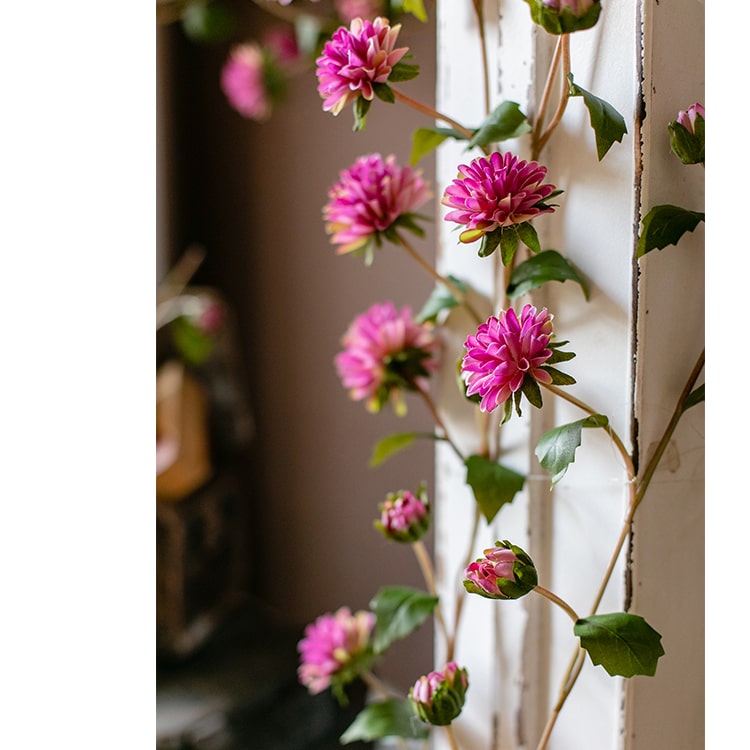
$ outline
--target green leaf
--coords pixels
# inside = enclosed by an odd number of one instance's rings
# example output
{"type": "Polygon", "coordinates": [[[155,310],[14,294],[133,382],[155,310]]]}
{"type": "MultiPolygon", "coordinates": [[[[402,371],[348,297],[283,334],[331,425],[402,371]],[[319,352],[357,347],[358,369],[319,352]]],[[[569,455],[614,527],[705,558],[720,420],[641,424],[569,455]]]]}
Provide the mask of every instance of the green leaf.
{"type": "Polygon", "coordinates": [[[386,83],[377,83],[373,83],[373,90],[376,96],[383,101],[389,103],[395,103],[395,96],[390,86],[386,83]]]}
{"type": "Polygon", "coordinates": [[[539,441],[535,449],[535,454],[543,468],[552,476],[552,487],[565,475],[569,465],[575,461],[575,451],[581,444],[581,438],[582,428],[602,428],[608,426],[608,418],[603,415],[595,415],[553,429],[545,433],[539,441]]]}
{"type": "Polygon", "coordinates": [[[545,250],[521,263],[513,270],[508,287],[506,291],[510,299],[514,299],[529,291],[540,287],[548,281],[555,281],[564,282],[569,279],[581,285],[585,299],[589,300],[589,292],[585,283],[571,264],[558,252],[554,250],[545,250]]]}
{"type": "Polygon", "coordinates": [[[654,249],[662,249],[671,244],[675,245],[686,231],[692,232],[700,222],[705,220],[705,214],[688,210],[674,205],[665,204],[652,207],[642,221],[642,226],[637,248],[637,257],[641,257],[654,249]]]}
{"type": "Polygon", "coordinates": [[[188,364],[199,365],[205,362],[211,355],[215,342],[214,338],[200,330],[186,317],[182,316],[175,319],[171,325],[171,330],[173,341],[181,356],[188,364]]]}
{"type": "Polygon", "coordinates": [[[414,166],[426,155],[437,148],[440,145],[449,137],[446,133],[434,129],[424,128],[419,128],[413,132],[412,141],[412,149],[410,157],[410,165],[414,166]]]}
{"type": "Polygon", "coordinates": [[[595,133],[598,161],[602,160],[614,142],[621,142],[623,137],[628,132],[624,119],[615,108],[605,101],[574,84],[572,73],[568,75],[570,96],[582,96],[589,113],[590,123],[595,133]]]}
{"type": "MultiPolygon", "coordinates": [[[[416,318],[417,322],[421,323],[430,322],[435,322],[442,311],[453,308],[459,305],[458,301],[449,289],[443,284],[438,282],[434,288],[430,296],[416,318]]],[[[466,293],[468,287],[466,283],[451,275],[447,276],[456,286],[461,291],[466,293]]]]}
{"type": "Polygon", "coordinates": [[[541,248],[536,230],[530,222],[524,222],[515,226],[519,240],[534,253],[536,254],[540,252],[541,248]]]}
{"type": "Polygon", "coordinates": [[[369,463],[369,468],[374,468],[378,466],[391,456],[411,446],[415,439],[420,438],[426,438],[436,440],[442,439],[433,433],[427,433],[410,432],[406,433],[400,433],[391,435],[379,441],[374,448],[369,463]]]}
{"type": "Polygon", "coordinates": [[[521,111],[518,103],[510,101],[504,101],[488,116],[476,131],[468,143],[469,147],[482,147],[497,142],[518,137],[532,130],[528,122],[525,114],[521,111]]]}
{"type": "Polygon", "coordinates": [[[416,17],[419,20],[426,23],[428,20],[427,14],[424,5],[423,0],[403,0],[403,11],[406,13],[410,13],[416,17]]]}
{"type": "Polygon", "coordinates": [[[581,640],[581,645],[589,654],[593,663],[597,665],[601,664],[610,675],[628,677],[639,675],[654,676],[658,660],[665,652],[661,644],[661,635],[657,632],[640,616],[622,612],[608,614],[594,615],[578,620],[574,626],[574,632],[581,640]]]}
{"type": "Polygon", "coordinates": [[[430,733],[427,725],[419,719],[412,702],[408,699],[402,700],[393,698],[380,702],[368,704],[357,716],[340,738],[340,744],[348,744],[356,741],[371,742],[378,739],[392,736],[417,739],[426,739],[430,733]]]}
{"type": "Polygon", "coordinates": [[[432,614],[438,602],[438,597],[410,587],[396,586],[387,586],[381,588],[369,604],[376,617],[373,639],[373,649],[376,654],[382,654],[393,642],[409,635],[426,621],[432,614]]]}
{"type": "Polygon", "coordinates": [[[406,63],[402,59],[393,67],[387,79],[392,82],[404,82],[413,79],[419,75],[419,65],[406,63]]]}
{"type": "Polygon", "coordinates": [[[705,400],[705,385],[701,385],[689,394],[682,404],[682,414],[691,407],[705,400]]]}
{"type": "Polygon", "coordinates": [[[481,512],[489,523],[493,520],[503,505],[512,501],[516,493],[523,489],[525,477],[514,471],[482,456],[472,454],[465,462],[467,469],[467,477],[466,481],[471,487],[481,512]]]}

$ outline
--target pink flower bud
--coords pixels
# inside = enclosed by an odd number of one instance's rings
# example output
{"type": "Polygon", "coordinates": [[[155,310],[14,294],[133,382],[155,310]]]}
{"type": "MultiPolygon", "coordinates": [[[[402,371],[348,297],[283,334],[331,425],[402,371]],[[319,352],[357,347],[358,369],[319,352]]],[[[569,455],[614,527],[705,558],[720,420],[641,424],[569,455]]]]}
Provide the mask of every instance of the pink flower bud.
{"type": "Polygon", "coordinates": [[[537,585],[537,572],[531,559],[521,548],[504,541],[497,541],[495,547],[484,550],[484,557],[472,562],[465,570],[464,588],[470,593],[475,593],[487,598],[498,599],[514,599],[525,595],[537,585]]]}
{"type": "Polygon", "coordinates": [[[442,672],[434,671],[419,678],[411,689],[409,696],[414,703],[420,718],[424,721],[434,725],[443,726],[450,724],[461,712],[465,701],[465,694],[468,687],[468,679],[466,670],[460,667],[454,662],[449,662],[442,672]]]}
{"type": "Polygon", "coordinates": [[[430,520],[430,507],[423,489],[421,485],[416,495],[407,490],[402,490],[396,493],[389,493],[385,501],[380,506],[381,516],[374,524],[386,537],[395,541],[409,543],[416,541],[422,537],[428,529],[430,520]]]}
{"type": "Polygon", "coordinates": [[[697,116],[699,116],[705,120],[705,108],[699,103],[695,103],[688,108],[687,111],[679,111],[677,118],[677,122],[687,129],[691,135],[695,135],[695,125],[697,116]]]}

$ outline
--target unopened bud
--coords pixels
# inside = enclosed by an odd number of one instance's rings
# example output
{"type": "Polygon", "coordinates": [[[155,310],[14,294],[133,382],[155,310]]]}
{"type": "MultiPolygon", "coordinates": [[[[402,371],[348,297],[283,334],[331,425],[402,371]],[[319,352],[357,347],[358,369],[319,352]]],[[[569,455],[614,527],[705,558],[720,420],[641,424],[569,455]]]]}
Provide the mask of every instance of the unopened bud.
{"type": "Polygon", "coordinates": [[[471,563],[465,570],[464,586],[467,592],[494,599],[516,599],[530,592],[538,583],[537,573],[532,560],[521,548],[506,541],[497,541],[494,548],[484,549],[484,556],[471,563]]]}
{"type": "Polygon", "coordinates": [[[592,27],[597,23],[601,8],[600,0],[526,0],[530,8],[533,21],[540,25],[548,32],[556,35],[584,30],[592,27]]]}
{"type": "Polygon", "coordinates": [[[669,123],[668,128],[670,136],[670,145],[672,150],[684,164],[692,164],[705,163],[705,109],[700,103],[695,103],[686,110],[678,113],[676,120],[669,123]]]}
{"type": "Polygon", "coordinates": [[[465,700],[465,694],[468,687],[468,680],[467,671],[460,667],[454,662],[449,662],[442,672],[434,671],[419,678],[411,689],[409,695],[415,706],[418,714],[422,720],[433,725],[444,726],[449,724],[461,713],[465,700]]]}
{"type": "Polygon", "coordinates": [[[381,512],[380,519],[374,522],[374,526],[378,529],[388,538],[398,542],[411,543],[420,539],[428,530],[430,522],[430,506],[424,490],[424,485],[420,485],[416,494],[406,490],[388,494],[385,501],[378,506],[381,512]]]}

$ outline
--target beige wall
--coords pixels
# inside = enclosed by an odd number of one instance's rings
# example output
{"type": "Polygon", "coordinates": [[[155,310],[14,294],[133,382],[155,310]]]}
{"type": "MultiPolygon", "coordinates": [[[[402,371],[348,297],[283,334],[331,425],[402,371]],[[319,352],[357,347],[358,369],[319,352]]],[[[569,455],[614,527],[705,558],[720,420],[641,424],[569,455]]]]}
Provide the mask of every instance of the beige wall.
{"type": "MultiPolygon", "coordinates": [[[[263,126],[243,119],[227,106],[217,80],[227,47],[209,48],[187,43],[176,26],[159,31],[159,61],[168,78],[158,110],[165,153],[159,184],[170,195],[160,197],[159,253],[174,259],[191,241],[203,244],[208,256],[196,280],[219,286],[235,308],[246,370],[243,377],[258,431],[247,457],[249,498],[254,510],[251,582],[258,599],[272,607],[284,623],[300,628],[320,614],[343,605],[364,609],[381,584],[424,586],[410,550],[385,541],[371,526],[386,492],[433,482],[433,445],[423,442],[372,471],[367,465],[373,443],[392,432],[430,429],[431,423],[420,403],[411,399],[409,415],[401,420],[389,413],[373,416],[359,403],[350,402],[332,367],[340,337],[352,318],[371,304],[388,299],[419,309],[433,284],[398,248],[384,247],[369,270],[359,258],[337,257],[325,234],[320,214],[329,187],[357,156],[370,152],[395,153],[403,164],[408,160],[413,129],[433,122],[402,106],[374,102],[365,132],[354,133],[349,110],[335,118],[323,112],[312,70],[292,81],[290,100],[263,126]]],[[[431,629],[398,645],[382,665],[381,675],[403,689],[432,665],[431,629]]],[[[414,97],[434,101],[434,27],[406,19],[400,38],[424,66],[422,76],[402,86],[414,97]]],[[[239,4],[251,36],[265,17],[246,2],[239,4]]],[[[433,226],[418,247],[428,257],[434,256],[433,226]]],[[[432,182],[432,163],[422,165],[432,182]]]]}

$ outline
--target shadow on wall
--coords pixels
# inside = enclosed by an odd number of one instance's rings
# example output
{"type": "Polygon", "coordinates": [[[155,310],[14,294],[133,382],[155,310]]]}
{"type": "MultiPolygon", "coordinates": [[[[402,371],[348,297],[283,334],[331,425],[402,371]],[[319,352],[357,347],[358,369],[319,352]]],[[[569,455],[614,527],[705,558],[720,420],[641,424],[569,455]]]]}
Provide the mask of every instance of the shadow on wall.
{"type": "MultiPolygon", "coordinates": [[[[364,609],[382,584],[424,585],[411,550],[386,541],[371,525],[387,492],[433,485],[433,444],[423,441],[374,470],[367,467],[373,445],[394,432],[431,430],[432,421],[420,402],[408,399],[409,415],[400,419],[388,411],[373,416],[346,396],[333,367],[341,336],[353,317],[374,303],[388,300],[418,308],[432,290],[432,280],[396,247],[383,246],[369,269],[360,258],[337,256],[325,233],[321,213],[329,187],[358,156],[369,153],[395,154],[402,165],[408,162],[413,129],[435,123],[401,105],[374,101],[364,132],[353,132],[349,109],[334,117],[323,111],[313,70],[292,79],[288,99],[264,125],[246,120],[230,108],[218,84],[228,47],[193,44],[174,23],[158,31],[159,87],[159,268],[169,267],[193,243],[204,247],[206,256],[193,281],[220,290],[236,320],[241,382],[255,427],[252,439],[236,464],[243,497],[248,505],[247,569],[250,595],[280,626],[301,636],[303,626],[320,615],[344,605],[364,609]]],[[[428,624],[403,643],[396,644],[377,670],[382,679],[403,690],[432,668],[432,628],[428,624]]],[[[398,42],[409,46],[423,73],[403,88],[417,99],[434,102],[435,26],[405,17],[398,42]]],[[[247,1],[230,4],[252,38],[273,20],[247,1]]],[[[431,224],[417,249],[427,258],[434,257],[435,231],[431,224]]],[[[419,166],[434,187],[434,164],[426,159],[419,166]]]]}

